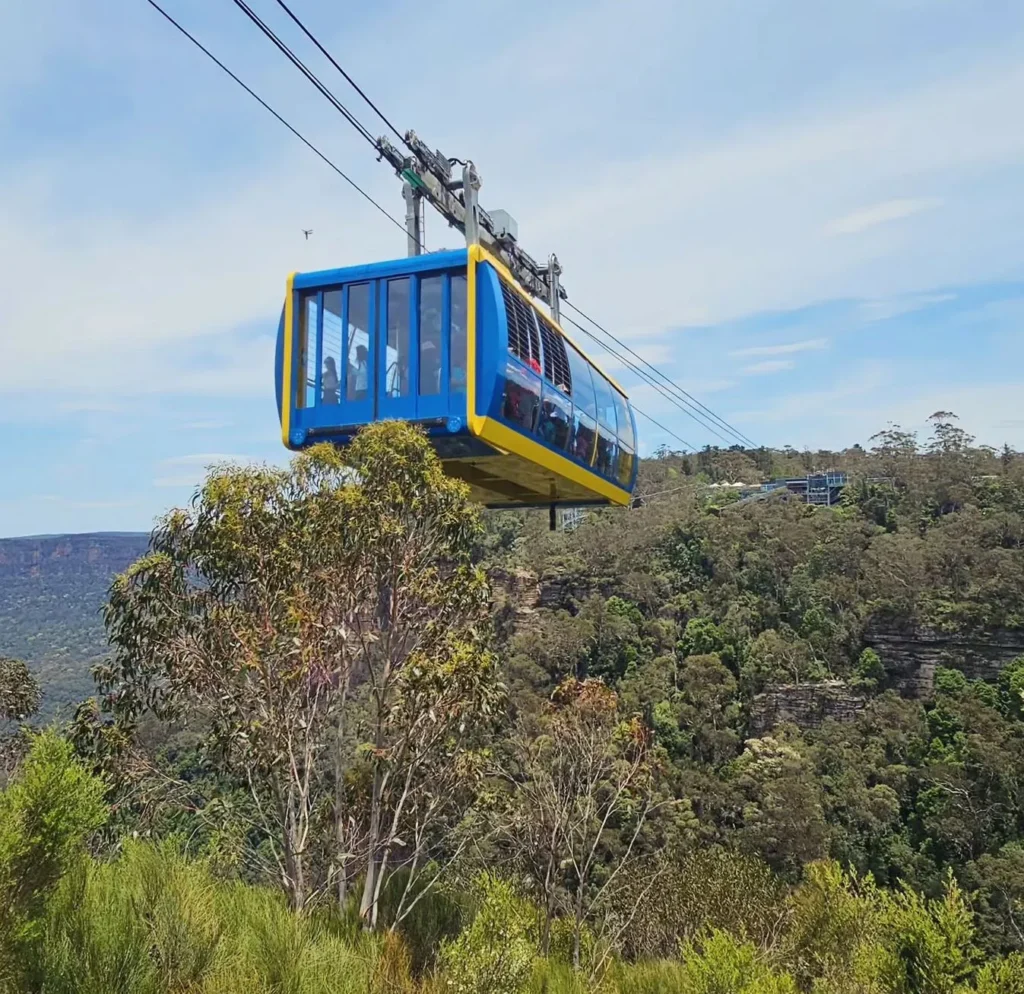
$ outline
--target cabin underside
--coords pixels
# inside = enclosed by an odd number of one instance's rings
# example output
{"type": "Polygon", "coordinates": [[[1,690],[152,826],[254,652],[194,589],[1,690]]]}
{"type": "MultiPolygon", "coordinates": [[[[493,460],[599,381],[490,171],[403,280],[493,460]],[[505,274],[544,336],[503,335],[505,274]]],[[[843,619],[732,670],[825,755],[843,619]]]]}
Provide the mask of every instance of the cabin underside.
{"type": "Polygon", "coordinates": [[[446,475],[462,480],[471,486],[471,500],[490,506],[548,506],[553,504],[573,506],[609,502],[598,493],[512,453],[492,454],[442,460],[446,475]]]}

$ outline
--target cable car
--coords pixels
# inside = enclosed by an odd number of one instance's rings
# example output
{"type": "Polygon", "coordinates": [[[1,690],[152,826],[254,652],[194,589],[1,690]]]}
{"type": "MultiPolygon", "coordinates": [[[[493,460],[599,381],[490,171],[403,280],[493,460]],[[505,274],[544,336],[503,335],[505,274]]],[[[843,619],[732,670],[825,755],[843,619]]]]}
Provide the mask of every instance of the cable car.
{"type": "Polygon", "coordinates": [[[283,443],[294,451],[324,440],[344,446],[367,422],[399,418],[424,427],[448,474],[470,484],[472,499],[488,507],[629,504],[637,473],[635,418],[624,390],[597,368],[518,284],[501,261],[475,243],[461,250],[435,252],[396,260],[290,276],[277,338],[276,388],[283,443]]]}

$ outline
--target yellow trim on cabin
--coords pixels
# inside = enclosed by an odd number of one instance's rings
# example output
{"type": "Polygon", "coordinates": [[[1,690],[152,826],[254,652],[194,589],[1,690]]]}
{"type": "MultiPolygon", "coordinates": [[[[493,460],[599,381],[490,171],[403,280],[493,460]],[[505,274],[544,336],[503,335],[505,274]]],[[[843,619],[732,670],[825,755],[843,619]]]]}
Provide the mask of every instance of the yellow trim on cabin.
{"type": "MultiPolygon", "coordinates": [[[[534,298],[521,287],[512,274],[500,260],[481,246],[472,246],[479,249],[479,258],[490,263],[507,280],[515,291],[535,310],[542,314],[534,298]]],[[[545,319],[557,328],[565,340],[577,350],[591,366],[607,380],[622,396],[628,400],[628,396],[625,390],[613,379],[604,372],[576,343],[550,315],[544,314],[545,319]]]]}
{"type": "Polygon", "coordinates": [[[485,418],[476,414],[476,364],[477,312],[477,263],[483,259],[484,251],[479,245],[475,244],[468,247],[467,256],[467,388],[468,422],[471,434],[480,436],[485,418]]]}
{"type": "Polygon", "coordinates": [[[282,439],[285,447],[290,448],[290,421],[291,407],[295,399],[292,387],[292,356],[294,332],[294,284],[297,273],[293,272],[287,277],[283,328],[284,340],[281,393],[282,400],[281,409],[281,421],[282,439]]]}
{"type": "MultiPolygon", "coordinates": [[[[490,262],[533,307],[533,300],[521,289],[506,268],[494,257],[479,245],[474,244],[468,247],[467,284],[467,387],[468,421],[471,434],[496,448],[520,456],[617,504],[624,505],[630,502],[630,493],[603,478],[493,419],[476,413],[476,358],[477,284],[476,265],[482,261],[490,262]]],[[[596,438],[592,463],[596,457],[596,438]]]]}
{"type": "Polygon", "coordinates": [[[561,477],[569,480],[617,504],[627,505],[631,498],[629,492],[611,483],[604,478],[551,451],[539,443],[524,436],[493,418],[482,418],[480,438],[492,446],[499,446],[561,477]]]}

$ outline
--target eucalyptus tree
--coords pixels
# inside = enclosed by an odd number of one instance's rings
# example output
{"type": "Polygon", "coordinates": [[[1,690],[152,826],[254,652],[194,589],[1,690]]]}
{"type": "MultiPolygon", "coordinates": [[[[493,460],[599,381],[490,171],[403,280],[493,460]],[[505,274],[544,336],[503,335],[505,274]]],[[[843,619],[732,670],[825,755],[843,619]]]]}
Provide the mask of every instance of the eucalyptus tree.
{"type": "Polygon", "coordinates": [[[383,881],[398,864],[420,872],[446,837],[441,823],[456,819],[474,794],[476,737],[495,714],[499,688],[486,642],[487,586],[471,559],[481,527],[465,485],[447,477],[423,433],[398,421],[370,425],[343,451],[323,444],[297,456],[286,469],[224,466],[213,469],[188,509],[171,510],[154,533],[149,553],[115,580],[105,615],[114,658],[96,674],[107,706],[128,727],[146,712],[207,727],[222,762],[249,785],[259,826],[270,842],[282,885],[296,909],[331,887],[342,902],[355,875],[363,870],[362,914],[374,926],[383,881]]]}

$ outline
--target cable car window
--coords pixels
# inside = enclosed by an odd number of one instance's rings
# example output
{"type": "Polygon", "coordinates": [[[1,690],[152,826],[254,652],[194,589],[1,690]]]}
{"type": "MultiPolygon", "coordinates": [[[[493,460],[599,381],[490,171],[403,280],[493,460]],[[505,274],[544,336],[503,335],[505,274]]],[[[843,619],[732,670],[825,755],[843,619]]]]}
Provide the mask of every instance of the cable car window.
{"type": "Polygon", "coordinates": [[[467,330],[467,287],[465,274],[453,275],[450,282],[450,317],[451,327],[450,350],[450,391],[455,392],[464,392],[466,388],[467,330]]]}
{"type": "Polygon", "coordinates": [[[628,411],[625,399],[618,391],[612,388],[613,399],[617,418],[617,432],[619,440],[628,448],[632,450],[635,446],[635,441],[632,420],[628,411]]]}
{"type": "Polygon", "coordinates": [[[590,365],[584,357],[571,345],[566,346],[572,381],[572,395],[574,403],[574,408],[580,408],[594,420],[597,416],[597,411],[590,365]]]}
{"type": "Polygon", "coordinates": [[[635,457],[633,452],[620,442],[619,449],[618,482],[623,488],[628,488],[632,477],[635,457]]]}
{"type": "Polygon", "coordinates": [[[410,332],[410,287],[408,278],[388,280],[387,287],[387,329],[385,390],[388,397],[401,397],[409,395],[410,332]]]}
{"type": "Polygon", "coordinates": [[[299,366],[301,378],[297,389],[296,406],[302,408],[313,408],[316,403],[316,368],[317,359],[316,336],[318,312],[318,301],[317,292],[301,296],[299,307],[299,366]]]}
{"type": "Polygon", "coordinates": [[[543,364],[545,377],[560,390],[566,394],[571,396],[572,379],[564,339],[554,326],[542,318],[538,318],[540,333],[543,344],[543,364]]]}
{"type": "Polygon", "coordinates": [[[574,408],[573,415],[573,428],[570,449],[571,454],[584,463],[589,465],[593,457],[596,432],[596,422],[578,408],[574,408]]]}
{"type": "Polygon", "coordinates": [[[539,375],[541,371],[540,360],[540,337],[538,332],[536,315],[532,307],[524,301],[521,296],[503,281],[499,281],[501,286],[506,312],[509,351],[539,375]]]}
{"type": "Polygon", "coordinates": [[[364,401],[368,396],[370,374],[369,365],[369,336],[370,284],[357,284],[348,287],[348,350],[346,380],[346,396],[349,401],[364,401]]]}
{"type": "Polygon", "coordinates": [[[542,440],[554,448],[564,451],[567,447],[571,429],[571,405],[558,393],[545,385],[543,389],[543,398],[539,414],[538,433],[542,440]]]}
{"type": "Polygon", "coordinates": [[[321,403],[325,405],[338,405],[340,398],[340,388],[339,365],[342,347],[342,290],[333,290],[324,292],[323,333],[323,341],[322,348],[323,364],[321,376],[321,403]]]}
{"type": "Polygon", "coordinates": [[[597,409],[597,419],[601,425],[611,430],[613,436],[616,432],[616,416],[613,396],[615,392],[603,375],[594,370],[593,372],[597,409]]]}
{"type": "Polygon", "coordinates": [[[614,437],[607,432],[604,426],[599,426],[597,442],[597,454],[595,464],[596,471],[605,476],[614,479],[616,478],[617,460],[616,446],[614,437]]]}
{"type": "Polygon", "coordinates": [[[422,279],[419,285],[420,300],[419,305],[419,392],[420,396],[435,396],[441,392],[442,355],[442,311],[444,276],[435,276],[422,279]]]}
{"type": "Polygon", "coordinates": [[[515,362],[507,361],[505,375],[506,379],[502,413],[505,419],[529,432],[533,432],[540,400],[540,382],[515,362]]]}

